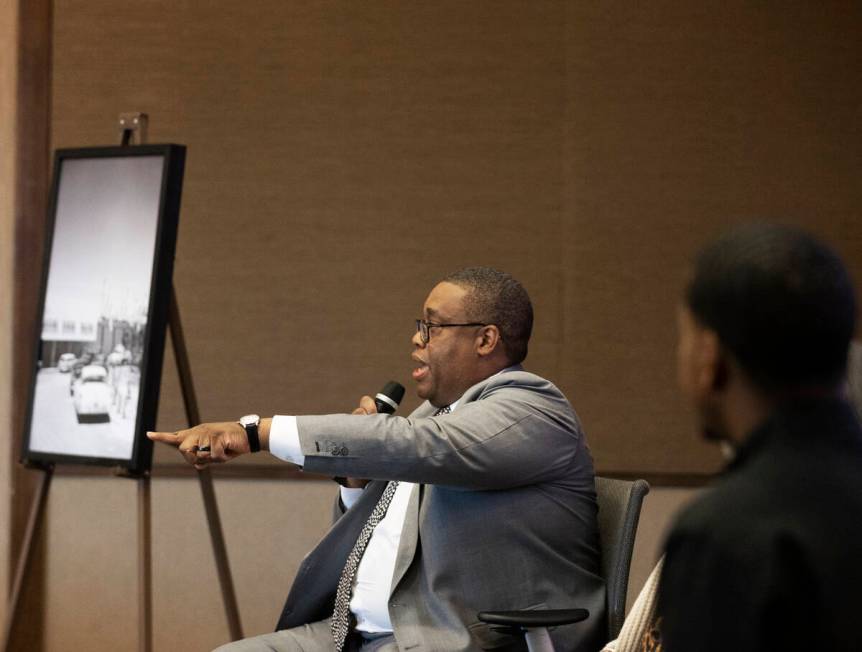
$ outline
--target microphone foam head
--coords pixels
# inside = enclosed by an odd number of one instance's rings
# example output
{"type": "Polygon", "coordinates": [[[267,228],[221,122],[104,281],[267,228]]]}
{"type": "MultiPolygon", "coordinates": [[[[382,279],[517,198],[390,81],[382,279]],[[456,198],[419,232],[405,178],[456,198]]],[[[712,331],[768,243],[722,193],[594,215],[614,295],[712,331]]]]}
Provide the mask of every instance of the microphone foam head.
{"type": "Polygon", "coordinates": [[[396,381],[388,381],[381,391],[381,393],[387,396],[397,404],[399,404],[403,399],[405,392],[405,387],[396,381]]]}
{"type": "Polygon", "coordinates": [[[375,400],[379,412],[389,413],[393,413],[403,398],[405,391],[404,386],[399,383],[394,381],[389,381],[377,395],[375,400]]]}

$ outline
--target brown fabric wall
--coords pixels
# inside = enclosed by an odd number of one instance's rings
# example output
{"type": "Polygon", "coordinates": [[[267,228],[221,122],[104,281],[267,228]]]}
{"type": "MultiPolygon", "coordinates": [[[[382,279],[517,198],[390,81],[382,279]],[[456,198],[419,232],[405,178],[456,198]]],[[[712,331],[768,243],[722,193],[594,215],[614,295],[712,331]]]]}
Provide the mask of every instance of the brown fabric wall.
{"type": "MultiPolygon", "coordinates": [[[[558,382],[583,417],[600,471],[699,473],[717,468],[717,453],[697,440],[673,382],[674,311],[689,259],[699,244],[729,224],[753,216],[778,217],[806,225],[836,243],[858,278],[862,261],[860,166],[859,3],[629,3],[517,2],[356,3],[263,1],[203,3],[162,0],[121,4],[104,0],[54,0],[51,132],[54,147],[115,143],[117,113],[138,109],[151,115],[151,142],[185,142],[189,152],[175,279],[204,419],[234,418],[242,413],[348,411],[360,392],[374,391],[388,378],[408,380],[411,323],[435,278],[465,264],[494,264],[522,278],[536,303],[537,327],[528,366],[558,382]]],[[[130,649],[135,646],[134,491],[126,479],[73,477],[55,479],[46,525],[45,591],[31,583],[31,603],[21,621],[20,649],[130,649]]],[[[287,483],[271,474],[262,482],[219,479],[217,488],[246,634],[268,631],[299,560],[322,532],[335,487],[327,482],[287,483]]],[[[227,634],[195,481],[155,475],[154,482],[155,649],[204,650],[225,641],[227,634]]],[[[647,573],[667,520],[687,491],[668,496],[657,491],[645,509],[635,575],[647,573]]],[[[38,221],[15,224],[19,294],[40,271],[38,221]]],[[[170,357],[165,367],[160,427],[183,425],[179,392],[170,357]]],[[[44,126],[44,117],[28,112],[23,123],[44,126]]],[[[177,458],[160,450],[161,467],[177,458]]],[[[11,184],[7,163],[0,185],[11,184]]],[[[9,373],[8,346],[0,361],[9,373]]]]}
{"type": "MultiPolygon", "coordinates": [[[[509,2],[349,3],[222,2],[205,10],[188,1],[118,4],[104,0],[55,1],[53,144],[58,147],[116,142],[116,114],[134,109],[150,113],[150,142],[177,141],[189,146],[175,279],[204,419],[225,419],[247,413],[342,411],[391,377],[409,383],[409,338],[424,295],[438,276],[468,263],[501,266],[522,279],[536,303],[537,325],[528,367],[555,380],[568,393],[585,423],[599,469],[636,472],[700,472],[717,468],[717,454],[697,440],[674,387],[674,311],[688,262],[697,245],[731,222],[755,216],[778,217],[806,225],[837,243],[857,273],[862,260],[859,111],[860,13],[857,4],[662,3],[633,7],[628,3],[509,2]]],[[[177,385],[168,362],[160,427],[183,425],[177,385]]]]}

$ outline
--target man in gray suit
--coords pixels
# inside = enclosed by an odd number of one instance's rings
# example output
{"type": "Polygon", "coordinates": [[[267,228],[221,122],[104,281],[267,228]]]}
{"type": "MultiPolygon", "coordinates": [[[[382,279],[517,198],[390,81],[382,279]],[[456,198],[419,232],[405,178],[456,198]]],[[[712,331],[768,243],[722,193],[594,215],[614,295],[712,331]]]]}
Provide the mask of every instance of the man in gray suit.
{"type": "Polygon", "coordinates": [[[228,651],[274,650],[316,652],[340,650],[339,623],[350,627],[343,649],[444,652],[526,649],[520,637],[493,631],[476,619],[477,611],[585,607],[591,612],[587,622],[557,628],[551,635],[558,650],[598,650],[604,630],[605,587],[600,576],[593,465],[579,422],[568,401],[552,383],[522,369],[532,326],[532,307],[525,289],[509,275],[489,268],[470,268],[444,278],[427,297],[413,340],[417,394],[426,401],[407,418],[377,413],[372,398],[363,397],[354,415],[275,417],[254,422],[205,424],[177,433],[150,433],[153,439],[177,446],[189,462],[199,468],[253,451],[258,446],[311,472],[373,481],[347,480],[341,491],[341,516],[300,568],[275,632],[225,646],[228,651]]]}

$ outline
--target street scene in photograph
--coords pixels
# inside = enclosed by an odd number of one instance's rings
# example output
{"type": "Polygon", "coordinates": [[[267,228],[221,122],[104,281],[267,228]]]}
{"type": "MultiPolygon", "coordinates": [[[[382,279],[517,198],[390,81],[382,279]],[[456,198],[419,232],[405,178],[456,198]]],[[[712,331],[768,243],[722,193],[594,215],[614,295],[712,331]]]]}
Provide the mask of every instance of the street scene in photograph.
{"type": "MultiPolygon", "coordinates": [[[[32,436],[43,450],[71,455],[124,459],[131,456],[140,379],[139,368],[124,358],[116,364],[87,364],[76,358],[72,364],[40,369],[37,375],[34,403],[34,419],[38,424],[38,430],[34,429],[32,436]]],[[[62,354],[68,361],[71,354],[62,354]]]]}
{"type": "Polygon", "coordinates": [[[136,157],[67,159],[61,169],[53,240],[50,255],[28,446],[32,452],[117,460],[129,459],[133,454],[141,383],[140,362],[144,359],[163,164],[160,156],[140,156],[136,157]]]}

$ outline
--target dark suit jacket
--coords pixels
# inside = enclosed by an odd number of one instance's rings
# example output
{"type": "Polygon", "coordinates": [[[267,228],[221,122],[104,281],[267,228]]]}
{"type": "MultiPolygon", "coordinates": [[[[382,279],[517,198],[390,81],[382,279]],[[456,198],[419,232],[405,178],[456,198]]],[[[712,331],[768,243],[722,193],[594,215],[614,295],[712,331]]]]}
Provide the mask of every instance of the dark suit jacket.
{"type": "Polygon", "coordinates": [[[453,414],[433,417],[433,407],[426,403],[407,418],[386,415],[299,417],[297,421],[307,470],[326,474],[380,479],[367,487],[362,497],[334,526],[302,564],[277,627],[282,629],[330,617],[338,575],[361,527],[379,497],[386,480],[395,479],[420,483],[411,497],[397,559],[390,602],[390,614],[396,639],[402,649],[447,652],[487,649],[522,649],[523,641],[494,632],[476,620],[477,611],[582,606],[591,610],[589,621],[556,629],[551,635],[562,650],[594,650],[600,648],[604,624],[605,592],[598,566],[599,556],[593,466],[577,417],[558,389],[546,380],[518,369],[489,378],[467,391],[453,414]]]}
{"type": "Polygon", "coordinates": [[[665,652],[795,650],[841,652],[862,651],[862,630],[859,626],[859,596],[862,589],[862,432],[850,405],[836,400],[808,400],[785,406],[748,438],[721,482],[683,513],[668,539],[665,564],[659,587],[659,607],[665,652]]]}

